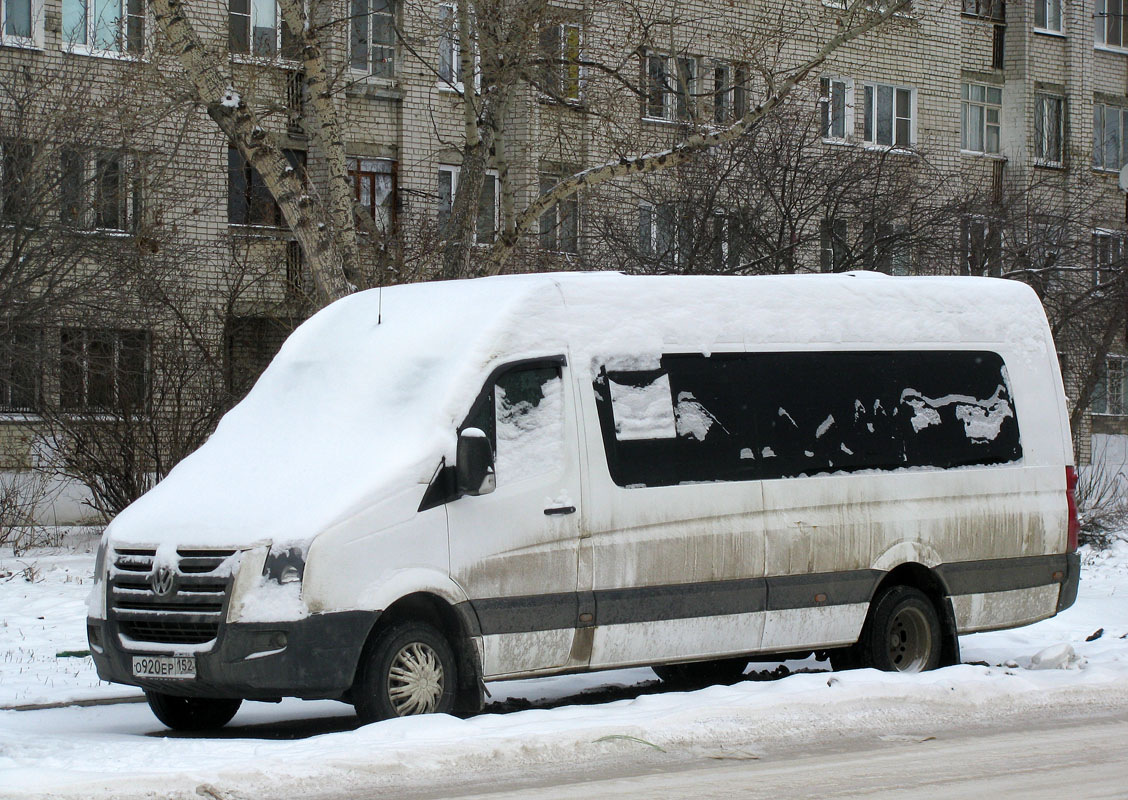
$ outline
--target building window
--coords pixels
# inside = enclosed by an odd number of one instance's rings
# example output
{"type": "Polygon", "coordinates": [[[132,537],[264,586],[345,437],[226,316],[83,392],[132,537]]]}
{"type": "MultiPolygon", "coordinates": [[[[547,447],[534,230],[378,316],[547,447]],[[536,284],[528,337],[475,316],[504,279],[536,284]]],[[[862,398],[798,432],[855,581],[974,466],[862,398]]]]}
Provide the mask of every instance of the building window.
{"type": "MultiPolygon", "coordinates": [[[[542,250],[578,254],[578,199],[576,193],[556,203],[539,218],[539,245],[542,250]]],[[[555,174],[541,174],[540,179],[540,192],[543,194],[551,191],[560,180],[560,176],[555,174]]]]}
{"type": "Polygon", "coordinates": [[[575,102],[581,98],[581,71],[580,64],[582,40],[581,27],[575,24],[555,24],[542,27],[540,34],[540,54],[544,63],[541,79],[541,90],[551,98],[564,101],[575,102]]]}
{"type": "Polygon", "coordinates": [[[747,114],[747,66],[738,64],[721,64],[714,65],[713,75],[714,79],[713,106],[714,123],[722,124],[731,123],[741,119],[747,114]]]}
{"type": "Polygon", "coordinates": [[[1062,31],[1062,17],[1061,0],[1034,0],[1035,28],[1058,32],[1062,31]]]}
{"type": "Polygon", "coordinates": [[[962,12],[964,15],[999,21],[1005,21],[1005,5],[1004,0],[962,0],[962,12]]]}
{"type": "Polygon", "coordinates": [[[1097,169],[1117,171],[1128,162],[1128,138],[1124,135],[1128,128],[1128,109],[1098,104],[1094,104],[1093,141],[1093,167],[1097,169]]]}
{"type": "Polygon", "coordinates": [[[1035,99],[1035,133],[1034,140],[1036,160],[1044,165],[1061,166],[1063,162],[1063,142],[1064,98],[1048,95],[1036,94],[1035,99]]]}
{"type": "Polygon", "coordinates": [[[395,26],[395,0],[351,0],[350,68],[381,78],[393,78],[395,73],[396,31],[395,26]]]}
{"type": "Polygon", "coordinates": [[[1124,234],[1108,231],[1095,231],[1092,238],[1093,246],[1093,285],[1098,286],[1111,282],[1122,272],[1127,248],[1125,247],[1126,238],[1124,234]]]}
{"type": "MultiPolygon", "coordinates": [[[[488,170],[484,176],[479,199],[477,218],[474,228],[474,244],[488,244],[493,242],[497,232],[500,209],[498,186],[498,177],[496,171],[488,170]]],[[[438,217],[440,229],[445,229],[449,220],[455,197],[458,190],[460,167],[449,165],[440,165],[438,173],[438,217]]]]}
{"type": "Polygon", "coordinates": [[[739,214],[717,209],[712,214],[711,248],[712,252],[712,269],[717,272],[730,272],[739,270],[743,262],[743,227],[739,214]]]}
{"type": "MultiPolygon", "coordinates": [[[[228,175],[229,181],[228,204],[228,221],[232,224],[283,227],[285,223],[281,210],[268,189],[260,174],[248,164],[236,148],[228,148],[228,175]]],[[[305,151],[283,150],[283,154],[304,183],[306,155],[305,151]]]]}
{"type": "Polygon", "coordinates": [[[970,152],[996,154],[1000,152],[1001,91],[999,87],[980,84],[966,84],[962,84],[961,126],[961,149],[970,152]]]}
{"type": "Polygon", "coordinates": [[[354,199],[369,212],[379,228],[389,232],[393,227],[395,203],[395,165],[393,160],[357,157],[349,157],[347,161],[348,174],[353,187],[354,199]]]}
{"type": "Polygon", "coordinates": [[[90,153],[75,149],[63,149],[60,160],[60,217],[65,224],[75,228],[124,232],[133,230],[142,220],[142,193],[132,160],[120,153],[105,151],[90,153]]]}
{"type": "MultiPolygon", "coordinates": [[[[662,266],[688,265],[693,258],[696,238],[696,220],[690,207],[672,202],[656,204],[642,203],[639,207],[639,250],[644,259],[662,266]]],[[[723,252],[727,258],[732,252],[731,247],[725,247],[723,252]]],[[[715,260],[717,245],[714,241],[711,255],[715,260]]],[[[734,232],[727,224],[724,232],[730,235],[734,232]]],[[[738,259],[739,252],[731,256],[738,259]]]]}
{"type": "Polygon", "coordinates": [[[1094,20],[1094,40],[1096,46],[1120,49],[1125,46],[1123,24],[1124,5],[1128,0],[1096,0],[1094,20]]]}
{"type": "Polygon", "coordinates": [[[38,2],[33,4],[33,0],[0,0],[0,44],[25,45],[33,45],[39,37],[40,29],[36,13],[40,8],[38,2]]]}
{"type": "Polygon", "coordinates": [[[820,85],[821,134],[824,139],[846,140],[853,132],[853,88],[852,81],[832,78],[821,78],[820,85]]]}
{"type": "Polygon", "coordinates": [[[847,241],[847,222],[843,219],[828,218],[820,220],[820,270],[825,273],[844,271],[849,262],[849,249],[847,241]]]}
{"type": "Polygon", "coordinates": [[[13,221],[17,220],[22,216],[32,214],[36,198],[32,197],[33,173],[35,153],[35,147],[26,141],[14,140],[0,140],[0,220],[13,221]]]}
{"type": "Polygon", "coordinates": [[[1128,414],[1128,409],[1125,404],[1125,399],[1128,395],[1126,359],[1119,356],[1109,356],[1105,362],[1105,367],[1094,389],[1091,405],[1091,411],[1095,414],[1123,415],[1128,414]]]}
{"type": "Polygon", "coordinates": [[[906,225],[886,222],[866,222],[863,226],[862,237],[865,249],[865,262],[868,269],[892,275],[907,275],[911,273],[911,249],[908,237],[908,230],[906,225]]]}
{"type": "Polygon", "coordinates": [[[19,326],[7,330],[0,334],[0,412],[34,412],[40,407],[42,396],[42,330],[27,326],[19,326]]]}
{"type": "Polygon", "coordinates": [[[672,57],[656,54],[646,54],[643,58],[645,90],[643,116],[647,119],[688,121],[696,116],[696,103],[698,68],[697,59],[692,57],[672,57]]]}
{"type": "Polygon", "coordinates": [[[77,411],[137,411],[145,408],[148,399],[149,381],[149,333],[143,330],[64,328],[61,332],[59,387],[61,408],[77,411]]]}
{"type": "Polygon", "coordinates": [[[267,58],[281,57],[295,60],[299,55],[298,43],[282,17],[280,8],[276,0],[229,0],[229,52],[267,58]]]}
{"type": "Polygon", "coordinates": [[[72,46],[83,46],[91,50],[98,51],[137,54],[143,52],[145,39],[145,17],[144,0],[63,0],[62,15],[62,30],[64,42],[72,46]]]}
{"type": "Polygon", "coordinates": [[[867,84],[865,88],[864,115],[864,141],[871,144],[893,147],[911,147],[913,143],[914,113],[914,89],[877,84],[867,84]]]}
{"type": "Polygon", "coordinates": [[[961,274],[975,276],[991,276],[998,277],[1001,273],[1001,238],[998,226],[985,217],[965,217],[961,223],[961,274]]]}
{"type": "Polygon", "coordinates": [[[438,70],[441,81],[450,86],[459,87],[463,81],[456,5],[440,5],[438,8],[439,16],[439,65],[438,70]]]}

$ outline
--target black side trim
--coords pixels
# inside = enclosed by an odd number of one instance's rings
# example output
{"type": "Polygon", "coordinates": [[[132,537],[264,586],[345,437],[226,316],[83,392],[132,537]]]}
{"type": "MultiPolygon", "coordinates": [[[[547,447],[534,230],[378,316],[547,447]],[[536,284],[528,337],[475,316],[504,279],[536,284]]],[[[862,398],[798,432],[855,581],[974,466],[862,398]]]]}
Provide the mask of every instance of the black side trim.
{"type": "MultiPolygon", "coordinates": [[[[868,603],[886,573],[872,568],[848,571],[667,585],[582,592],[495,598],[470,601],[484,635],[657,621],[864,603],[868,603]]],[[[960,562],[942,565],[936,569],[952,595],[995,592],[1062,583],[1059,611],[1075,599],[1078,567],[1074,566],[1075,554],[960,562]]]]}
{"type": "Polygon", "coordinates": [[[532,595],[518,597],[471,600],[471,604],[478,617],[483,635],[517,633],[577,627],[579,608],[579,593],[560,593],[558,594],[532,595]]]}
{"type": "Polygon", "coordinates": [[[1055,573],[1068,574],[1067,556],[1063,554],[949,563],[938,566],[936,570],[948,587],[952,596],[1023,589],[1063,582],[1063,577],[1054,578],[1055,573]]]}
{"type": "Polygon", "coordinates": [[[1080,570],[1080,555],[1076,552],[1066,554],[1067,570],[1060,592],[1056,611],[1060,612],[1072,606],[1076,600],[1079,588],[1080,570]]]}

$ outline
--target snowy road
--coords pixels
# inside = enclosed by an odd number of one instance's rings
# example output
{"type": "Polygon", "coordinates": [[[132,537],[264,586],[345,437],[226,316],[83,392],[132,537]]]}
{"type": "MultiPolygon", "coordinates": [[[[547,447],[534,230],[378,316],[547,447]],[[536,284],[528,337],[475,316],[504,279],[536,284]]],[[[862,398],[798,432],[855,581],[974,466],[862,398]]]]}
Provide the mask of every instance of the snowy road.
{"type": "Polygon", "coordinates": [[[571,783],[517,782],[485,792],[460,793],[450,786],[420,794],[400,795],[400,800],[421,800],[441,797],[465,800],[586,800],[613,797],[617,800],[658,800],[688,798],[699,800],[742,798],[818,797],[824,800],[893,800],[907,797],[981,800],[985,797],[1021,797],[1025,800],[1059,800],[1063,798],[1125,798],[1128,794],[1128,761],[1122,752],[1128,737],[1128,712],[1114,715],[984,730],[953,730],[927,734],[877,735],[841,742],[833,739],[802,751],[768,752],[755,759],[712,759],[635,775],[623,769],[571,783]]]}

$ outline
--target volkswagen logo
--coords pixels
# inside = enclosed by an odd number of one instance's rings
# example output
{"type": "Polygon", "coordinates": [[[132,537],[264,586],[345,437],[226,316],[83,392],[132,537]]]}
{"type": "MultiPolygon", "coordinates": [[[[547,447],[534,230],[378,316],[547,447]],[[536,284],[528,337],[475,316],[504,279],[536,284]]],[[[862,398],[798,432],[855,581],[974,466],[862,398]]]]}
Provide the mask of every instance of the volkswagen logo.
{"type": "Polygon", "coordinates": [[[174,586],[174,573],[172,569],[165,565],[161,565],[153,574],[150,579],[150,585],[155,595],[159,597],[163,597],[172,593],[174,586]]]}

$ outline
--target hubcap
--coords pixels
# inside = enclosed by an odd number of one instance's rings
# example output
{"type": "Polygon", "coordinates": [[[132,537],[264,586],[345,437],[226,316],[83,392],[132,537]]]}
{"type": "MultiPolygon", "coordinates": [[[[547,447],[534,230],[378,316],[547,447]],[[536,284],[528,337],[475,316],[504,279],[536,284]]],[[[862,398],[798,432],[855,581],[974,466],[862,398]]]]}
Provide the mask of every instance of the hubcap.
{"type": "Polygon", "coordinates": [[[918,672],[924,669],[930,658],[933,646],[931,631],[923,612],[916,608],[910,607],[901,610],[893,619],[890,626],[888,646],[889,659],[894,670],[905,672],[918,672]]]}
{"type": "Polygon", "coordinates": [[[394,657],[389,671],[387,685],[388,696],[397,715],[402,716],[431,713],[437,710],[444,691],[444,677],[442,664],[436,652],[427,643],[413,642],[403,647],[394,657]]]}

